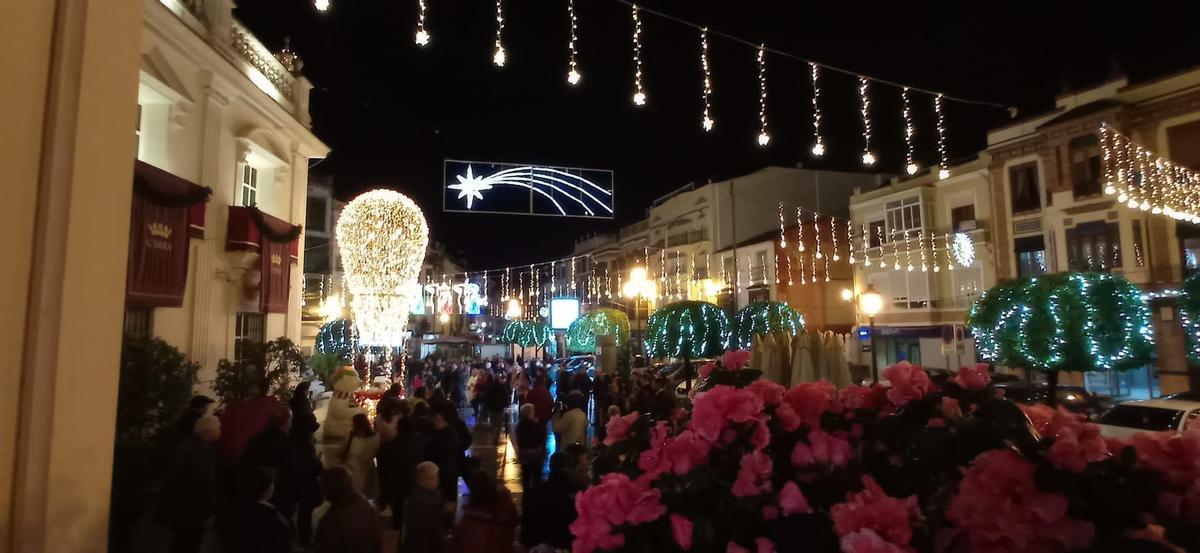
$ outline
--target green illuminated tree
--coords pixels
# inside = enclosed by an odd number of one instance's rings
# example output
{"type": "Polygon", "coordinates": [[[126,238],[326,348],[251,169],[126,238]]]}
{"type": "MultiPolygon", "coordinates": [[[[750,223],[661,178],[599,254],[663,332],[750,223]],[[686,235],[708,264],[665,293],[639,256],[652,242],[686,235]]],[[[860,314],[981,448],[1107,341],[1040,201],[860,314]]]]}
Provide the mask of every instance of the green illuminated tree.
{"type": "Polygon", "coordinates": [[[512,321],[506,326],[502,335],[502,341],[525,347],[533,347],[538,348],[547,346],[550,341],[550,328],[546,323],[534,321],[512,321]]]}
{"type": "Polygon", "coordinates": [[[348,361],[352,359],[352,354],[358,348],[357,337],[352,319],[336,318],[322,325],[319,330],[315,342],[315,348],[318,353],[334,355],[339,359],[348,361]]]}
{"type": "Polygon", "coordinates": [[[1188,345],[1187,356],[1191,365],[1200,364],[1200,272],[1188,278],[1183,284],[1178,304],[1181,319],[1188,345]]]}
{"type": "Polygon", "coordinates": [[[567,349],[572,352],[593,352],[595,348],[595,341],[597,335],[614,335],[616,339],[616,346],[621,349],[628,341],[630,327],[628,317],[622,312],[615,309],[603,308],[582,315],[571,324],[567,331],[566,337],[567,349]]]}
{"type": "Polygon", "coordinates": [[[805,326],[804,319],[801,313],[784,302],[754,302],[744,307],[737,312],[733,326],[734,332],[731,346],[737,348],[750,349],[754,335],[763,334],[785,333],[793,336],[803,332],[805,326]]]}
{"type": "Polygon", "coordinates": [[[689,363],[691,359],[720,355],[724,351],[730,336],[730,324],[724,312],[714,304],[700,301],[680,301],[663,306],[650,315],[646,340],[646,348],[649,356],[679,358],[683,360],[687,386],[689,390],[694,371],[689,363]]]}
{"type": "Polygon", "coordinates": [[[1119,276],[1096,273],[1066,273],[1020,279],[1002,283],[984,293],[971,308],[966,322],[974,337],[981,358],[1012,367],[1024,368],[1046,373],[1051,387],[1049,398],[1054,402],[1058,371],[1127,370],[1143,366],[1151,361],[1154,353],[1154,338],[1149,309],[1136,286],[1119,276]]]}

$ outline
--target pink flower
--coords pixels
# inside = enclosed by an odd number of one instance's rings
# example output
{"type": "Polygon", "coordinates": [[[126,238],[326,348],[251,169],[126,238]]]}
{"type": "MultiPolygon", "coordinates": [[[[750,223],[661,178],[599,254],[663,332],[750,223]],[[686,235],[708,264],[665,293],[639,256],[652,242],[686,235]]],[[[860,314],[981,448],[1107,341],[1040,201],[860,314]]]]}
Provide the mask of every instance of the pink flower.
{"type": "Polygon", "coordinates": [[[774,543],[769,538],[763,537],[755,538],[756,553],[775,553],[774,543]]]}
{"type": "Polygon", "coordinates": [[[756,450],[743,456],[741,460],[738,476],[732,487],[732,493],[737,497],[743,497],[756,495],[770,491],[771,487],[770,479],[772,467],[772,462],[770,456],[760,450],[756,450]]]}
{"type": "Polygon", "coordinates": [[[945,419],[939,417],[935,417],[928,420],[926,426],[930,428],[944,428],[946,424],[945,419]]]}
{"type": "Polygon", "coordinates": [[[760,396],[751,391],[723,385],[718,385],[698,396],[694,404],[690,426],[702,437],[714,443],[722,438],[722,431],[736,423],[743,423],[758,419],[763,410],[763,404],[760,396]]]}
{"type": "Polygon", "coordinates": [[[794,481],[788,481],[784,485],[779,495],[779,501],[781,509],[785,516],[795,514],[810,513],[813,511],[807,499],[794,481]]]}
{"type": "Polygon", "coordinates": [[[610,445],[625,440],[628,436],[633,425],[639,417],[639,413],[636,411],[627,415],[612,418],[606,425],[606,436],[603,441],[604,445],[610,445]]]}
{"type": "Polygon", "coordinates": [[[768,380],[759,379],[748,385],[745,389],[752,391],[759,395],[762,399],[764,406],[771,406],[780,404],[782,402],[787,390],[784,386],[768,380]]]}
{"type": "Polygon", "coordinates": [[[715,362],[710,362],[702,365],[698,368],[699,377],[703,379],[708,378],[715,368],[715,362]]]}
{"type": "Polygon", "coordinates": [[[764,505],[762,508],[762,513],[763,519],[769,522],[778,519],[780,512],[780,508],[776,506],[772,505],[764,505]]]}
{"type": "Polygon", "coordinates": [[[928,375],[921,367],[903,361],[885,369],[884,376],[891,385],[886,394],[889,401],[896,406],[901,406],[912,400],[920,399],[935,389],[928,375]]]}
{"type": "Polygon", "coordinates": [[[836,532],[840,538],[869,528],[882,539],[906,551],[910,551],[909,541],[912,537],[911,522],[923,520],[915,496],[904,499],[888,496],[878,484],[869,476],[862,476],[864,488],[861,492],[848,494],[845,502],[834,505],[831,510],[836,532]]]}
{"type": "Polygon", "coordinates": [[[841,539],[841,551],[844,553],[905,553],[905,549],[901,547],[886,541],[870,528],[864,528],[858,531],[844,535],[841,539]]]}
{"type": "Polygon", "coordinates": [[[639,458],[638,466],[653,478],[665,472],[671,472],[677,475],[683,475],[689,472],[706,461],[712,446],[710,442],[700,437],[692,430],[685,430],[675,437],[661,442],[653,442],[651,449],[644,451],[639,458]]]}
{"type": "Polygon", "coordinates": [[[769,446],[771,434],[764,420],[759,419],[756,424],[750,438],[751,445],[756,449],[762,449],[769,446]]]}
{"type": "Polygon", "coordinates": [[[641,480],[634,481],[622,473],[611,473],[604,476],[600,484],[590,487],[576,495],[575,503],[578,516],[569,527],[576,539],[573,544],[573,551],[589,553],[595,549],[613,549],[624,544],[624,535],[612,533],[613,526],[622,525],[638,525],[656,520],[666,513],[666,507],[660,502],[661,492],[641,480]]]}
{"type": "Polygon", "coordinates": [[[840,412],[841,406],[836,400],[838,393],[836,388],[826,380],[823,379],[817,382],[809,382],[799,384],[788,391],[784,399],[800,418],[801,423],[812,428],[819,428],[822,416],[826,411],[840,412]]]}
{"type": "Polygon", "coordinates": [[[964,367],[960,368],[955,378],[955,382],[960,386],[966,389],[973,390],[980,390],[986,387],[990,381],[990,375],[988,371],[988,365],[984,363],[980,363],[970,367],[964,367]]]}
{"type": "Polygon", "coordinates": [[[751,553],[747,549],[734,542],[729,542],[727,546],[726,553],[751,553]]]}
{"type": "Polygon", "coordinates": [[[673,512],[669,517],[671,523],[673,538],[680,548],[686,551],[690,551],[692,547],[693,524],[691,520],[684,516],[673,512]]]}
{"type": "Polygon", "coordinates": [[[784,431],[791,432],[796,430],[800,426],[801,422],[800,418],[793,409],[790,404],[782,403],[775,408],[774,417],[784,431]]]}
{"type": "Polygon", "coordinates": [[[1074,472],[1082,472],[1089,463],[1103,460],[1109,457],[1108,443],[1100,434],[1098,426],[1086,421],[1085,417],[1068,411],[1060,406],[1056,409],[1042,405],[1026,406],[1020,406],[1030,419],[1035,429],[1045,438],[1053,438],[1053,443],[1048,452],[1048,456],[1053,465],[1057,468],[1074,472]]]}
{"type": "Polygon", "coordinates": [[[856,385],[852,385],[839,390],[839,398],[841,402],[846,409],[855,409],[866,408],[870,391],[867,387],[856,385]]]}
{"type": "Polygon", "coordinates": [[[958,400],[948,396],[942,396],[942,416],[948,418],[962,418],[963,414],[961,405],[959,405],[958,400]]]}
{"type": "Polygon", "coordinates": [[[732,350],[724,353],[721,363],[724,370],[737,370],[742,368],[747,364],[751,357],[751,352],[748,350],[732,350]]]}
{"type": "Polygon", "coordinates": [[[815,464],[826,464],[836,466],[845,465],[854,454],[851,445],[845,440],[820,430],[811,430],[807,436],[807,444],[802,441],[797,442],[791,456],[793,466],[805,466],[815,464]]]}
{"type": "Polygon", "coordinates": [[[1068,502],[1065,496],[1040,491],[1034,481],[1034,466],[1011,450],[997,449],[980,454],[965,471],[957,493],[951,500],[945,517],[966,533],[969,551],[1037,551],[1048,552],[1073,551],[1089,547],[1093,540],[1094,530],[1092,523],[1070,517],[1067,512],[1068,502]]]}

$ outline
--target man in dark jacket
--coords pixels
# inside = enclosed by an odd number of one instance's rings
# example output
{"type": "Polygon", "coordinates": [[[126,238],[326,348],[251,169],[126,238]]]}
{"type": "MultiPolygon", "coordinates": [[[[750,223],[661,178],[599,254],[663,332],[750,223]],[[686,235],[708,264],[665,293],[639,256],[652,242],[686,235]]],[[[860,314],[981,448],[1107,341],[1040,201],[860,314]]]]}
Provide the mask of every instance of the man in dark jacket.
{"type": "Polygon", "coordinates": [[[397,422],[395,438],[381,444],[377,453],[378,469],[382,494],[386,504],[391,507],[394,528],[399,531],[403,525],[405,500],[415,485],[415,467],[425,458],[424,436],[418,432],[413,417],[401,417],[397,422]]]}
{"type": "Polygon", "coordinates": [[[295,448],[289,435],[292,419],[290,407],[280,405],[271,413],[269,425],[261,432],[253,437],[248,443],[241,463],[244,468],[259,467],[269,469],[275,474],[274,492],[270,501],[291,528],[296,511],[298,491],[303,487],[299,475],[302,464],[297,457],[295,448]]]}
{"type": "Polygon", "coordinates": [[[457,502],[457,482],[459,474],[460,457],[462,452],[458,433],[451,425],[451,415],[445,412],[444,406],[432,412],[431,418],[432,428],[426,443],[425,460],[435,463],[439,470],[439,489],[444,499],[451,502],[457,502]]]}
{"type": "Polygon", "coordinates": [[[381,528],[378,512],[354,487],[349,473],[342,466],[334,466],[323,471],[320,478],[321,492],[329,500],[330,508],[322,518],[317,528],[314,549],[315,553],[379,553],[381,549],[381,528]]]}
{"type": "Polygon", "coordinates": [[[427,461],[418,465],[415,471],[416,485],[405,499],[404,517],[398,550],[401,553],[441,553],[444,549],[444,545],[447,515],[453,512],[453,506],[445,500],[438,491],[440,484],[439,470],[436,464],[427,461]]]}
{"type": "Polygon", "coordinates": [[[207,520],[214,514],[216,503],[215,456],[211,444],[217,440],[220,434],[220,421],[214,416],[202,416],[194,422],[192,435],[181,442],[176,448],[164,479],[160,498],[159,515],[171,528],[170,552],[175,553],[195,553],[201,546],[207,520]]]}
{"type": "Polygon", "coordinates": [[[278,510],[269,502],[275,488],[270,470],[262,467],[251,467],[242,470],[237,488],[238,496],[235,502],[217,521],[217,532],[221,543],[227,553],[293,553],[288,527],[278,510]]]}
{"type": "Polygon", "coordinates": [[[536,487],[526,495],[523,513],[522,530],[522,543],[529,549],[541,544],[548,544],[559,549],[570,549],[573,537],[568,527],[577,517],[575,506],[575,495],[579,490],[572,478],[574,462],[569,454],[561,451],[553,454],[550,459],[550,473],[546,481],[536,487]]]}
{"type": "Polygon", "coordinates": [[[214,401],[205,395],[196,394],[189,401],[188,407],[182,413],[177,423],[177,427],[180,438],[186,439],[192,436],[194,432],[194,426],[197,420],[207,414],[208,408],[214,401]]]}

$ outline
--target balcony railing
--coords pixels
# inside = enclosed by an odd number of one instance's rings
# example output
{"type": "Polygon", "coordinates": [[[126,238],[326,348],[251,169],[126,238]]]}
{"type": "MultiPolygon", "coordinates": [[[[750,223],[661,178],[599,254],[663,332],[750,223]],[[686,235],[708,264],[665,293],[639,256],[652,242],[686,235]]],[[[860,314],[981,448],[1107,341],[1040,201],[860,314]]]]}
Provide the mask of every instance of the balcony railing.
{"type": "Polygon", "coordinates": [[[279,93],[282,97],[290,102],[293,98],[293,86],[295,79],[257,38],[239,22],[234,20],[231,30],[231,45],[234,51],[260,72],[279,93]]]}

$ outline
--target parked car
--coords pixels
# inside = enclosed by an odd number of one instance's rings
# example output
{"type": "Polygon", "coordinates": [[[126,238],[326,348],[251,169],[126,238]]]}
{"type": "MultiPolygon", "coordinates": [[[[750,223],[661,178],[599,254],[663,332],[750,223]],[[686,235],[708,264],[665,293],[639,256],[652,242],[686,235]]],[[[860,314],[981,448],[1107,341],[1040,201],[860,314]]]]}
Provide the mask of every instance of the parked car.
{"type": "MultiPolygon", "coordinates": [[[[1056,391],[1056,403],[1070,411],[1092,417],[1096,417],[1112,406],[1111,402],[1097,397],[1079,386],[1059,385],[1056,391]]],[[[1015,402],[1028,405],[1041,404],[1048,404],[1049,392],[1047,384],[1024,381],[1008,381],[995,384],[996,389],[1003,390],[1005,398],[1015,402]]]]}
{"type": "Polygon", "coordinates": [[[1200,424],[1195,421],[1200,415],[1200,402],[1171,399],[1156,399],[1131,401],[1119,404],[1101,415],[1096,421],[1103,436],[1115,438],[1125,438],[1139,432],[1152,431],[1164,431],[1179,432],[1185,430],[1191,425],[1200,424]]]}
{"type": "Polygon", "coordinates": [[[1200,402],[1200,392],[1192,391],[1180,392],[1165,396],[1161,399],[1173,400],[1188,401],[1200,402]]]}

